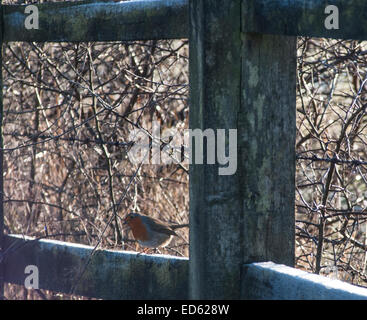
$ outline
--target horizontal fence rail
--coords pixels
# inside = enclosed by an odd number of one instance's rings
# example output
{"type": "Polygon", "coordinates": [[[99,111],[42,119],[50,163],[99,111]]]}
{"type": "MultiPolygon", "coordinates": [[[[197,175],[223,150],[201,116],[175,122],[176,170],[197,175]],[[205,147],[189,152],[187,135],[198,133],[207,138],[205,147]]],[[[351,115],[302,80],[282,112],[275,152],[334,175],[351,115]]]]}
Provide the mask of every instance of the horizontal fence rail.
{"type": "Polygon", "coordinates": [[[4,281],[24,286],[27,275],[25,271],[27,266],[37,266],[39,274],[39,288],[57,292],[70,293],[90,297],[108,299],[188,299],[188,259],[169,256],[140,254],[127,251],[96,250],[92,256],[93,247],[53,240],[32,240],[32,238],[19,235],[6,235],[5,240],[5,250],[4,254],[5,264],[4,281]]]}
{"type": "Polygon", "coordinates": [[[39,29],[25,29],[25,20],[28,14],[24,13],[27,5],[3,5],[3,41],[7,42],[14,41],[26,41],[55,42],[68,41],[72,42],[99,41],[145,40],[187,38],[189,25],[188,20],[188,0],[136,0],[123,2],[111,2],[95,1],[48,3],[35,5],[39,12],[39,29]]]}
{"type": "MultiPolygon", "coordinates": [[[[188,0],[137,0],[120,2],[88,1],[35,4],[39,11],[39,29],[26,29],[24,24],[27,16],[25,12],[26,5],[3,5],[3,41],[39,41],[43,42],[76,41],[108,41],[170,39],[188,38],[189,28],[188,0]]],[[[259,0],[255,1],[243,1],[242,16],[245,31],[266,34],[323,37],[346,39],[367,39],[367,25],[361,21],[367,21],[367,3],[363,0],[330,0],[327,4],[322,0],[294,0],[285,2],[281,0],[259,0]],[[327,5],[335,5],[339,12],[339,29],[325,29],[325,20],[327,16],[325,9],[327,5]]]]}
{"type": "Polygon", "coordinates": [[[254,1],[243,1],[243,21],[245,31],[266,34],[271,34],[295,36],[325,37],[339,39],[352,39],[367,40],[367,32],[367,2],[364,0],[331,0],[327,1],[321,0],[292,0],[288,1],[280,0],[258,0],[254,1]],[[328,15],[325,11],[326,7],[331,5],[336,6],[339,18],[338,29],[327,29],[325,26],[325,20],[328,15]]]}
{"type": "Polygon", "coordinates": [[[345,282],[310,273],[283,265],[277,264],[270,262],[256,263],[244,265],[242,286],[244,299],[264,299],[285,300],[289,299],[294,300],[335,300],[367,300],[367,289],[349,284],[345,282]]]}
{"type": "MultiPolygon", "coordinates": [[[[33,240],[32,238],[19,235],[6,235],[5,240],[5,282],[23,285],[27,276],[25,272],[26,267],[32,265],[37,266],[39,273],[39,288],[65,293],[74,293],[83,296],[106,299],[188,299],[188,259],[162,255],[153,255],[141,254],[125,251],[98,250],[92,255],[93,247],[53,240],[33,240]]],[[[306,299],[310,300],[329,299],[367,299],[367,289],[359,287],[340,281],[313,274],[297,269],[271,262],[263,262],[244,265],[242,283],[242,299],[306,299]]]]}

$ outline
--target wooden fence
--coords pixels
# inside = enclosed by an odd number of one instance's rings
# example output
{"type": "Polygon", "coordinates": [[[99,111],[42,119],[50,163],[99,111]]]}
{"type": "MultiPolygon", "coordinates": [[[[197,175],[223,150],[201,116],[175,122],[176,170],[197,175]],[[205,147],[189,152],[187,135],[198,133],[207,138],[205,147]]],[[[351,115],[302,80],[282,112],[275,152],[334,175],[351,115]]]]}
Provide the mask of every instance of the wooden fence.
{"type": "Polygon", "coordinates": [[[190,129],[237,129],[237,173],[230,176],[218,176],[218,165],[190,165],[190,259],[162,256],[138,255],[130,252],[97,251],[92,255],[92,248],[49,240],[33,241],[18,235],[3,236],[3,209],[0,210],[0,234],[2,270],[2,281],[24,285],[26,265],[35,265],[39,267],[40,288],[101,298],[122,299],[246,299],[346,299],[367,299],[367,290],[291,268],[294,263],[294,225],[296,102],[296,36],[367,39],[367,3],[363,0],[306,0],[231,0],[145,0],[126,2],[71,2],[39,4],[39,30],[24,28],[25,5],[1,5],[1,41],[91,41],[190,38],[190,129]],[[325,9],[326,5],[335,5],[339,10],[339,29],[326,30],[325,25],[325,9]]]}

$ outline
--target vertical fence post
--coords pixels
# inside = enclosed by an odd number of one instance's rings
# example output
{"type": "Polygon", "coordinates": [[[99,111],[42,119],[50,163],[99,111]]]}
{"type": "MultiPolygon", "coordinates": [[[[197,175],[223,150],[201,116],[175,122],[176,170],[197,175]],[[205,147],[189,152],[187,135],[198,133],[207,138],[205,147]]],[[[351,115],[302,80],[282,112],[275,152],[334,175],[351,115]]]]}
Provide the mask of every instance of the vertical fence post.
{"type": "MultiPolygon", "coordinates": [[[[190,265],[189,269],[190,277],[190,297],[194,299],[237,299],[240,294],[240,277],[242,257],[241,246],[242,230],[238,227],[241,222],[242,205],[239,191],[238,174],[225,176],[219,176],[217,165],[205,165],[206,158],[204,149],[204,165],[196,164],[190,165],[190,265]]],[[[190,79],[190,129],[231,129],[237,127],[238,113],[240,104],[241,50],[240,23],[240,1],[227,1],[191,0],[189,4],[190,16],[190,59],[189,63],[190,79]]]]}
{"type": "Polygon", "coordinates": [[[271,261],[294,266],[295,244],[295,219],[294,215],[295,199],[295,145],[296,123],[296,37],[251,34],[243,32],[242,85],[242,94],[241,109],[238,122],[239,130],[239,139],[241,178],[241,191],[243,202],[244,226],[244,263],[271,261]]]}
{"type": "MultiPolygon", "coordinates": [[[[294,218],[295,128],[295,91],[296,53],[295,38],[264,36],[244,33],[243,19],[246,0],[223,1],[219,0],[190,0],[190,129],[237,129],[237,172],[233,175],[218,175],[218,165],[190,164],[190,297],[194,299],[239,299],[247,296],[241,284],[242,265],[246,263],[271,260],[278,263],[294,264],[294,218]]],[[[204,147],[204,164],[206,159],[204,147]]]]}

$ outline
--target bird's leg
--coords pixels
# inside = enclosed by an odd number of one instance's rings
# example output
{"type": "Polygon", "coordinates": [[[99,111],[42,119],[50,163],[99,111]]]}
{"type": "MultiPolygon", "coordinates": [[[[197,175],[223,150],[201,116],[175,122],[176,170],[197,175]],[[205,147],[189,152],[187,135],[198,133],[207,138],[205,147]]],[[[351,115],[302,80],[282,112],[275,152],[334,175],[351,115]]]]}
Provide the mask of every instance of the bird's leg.
{"type": "Polygon", "coordinates": [[[145,253],[146,254],[149,250],[149,248],[143,248],[142,252],[138,252],[137,256],[141,256],[140,255],[145,253]]]}

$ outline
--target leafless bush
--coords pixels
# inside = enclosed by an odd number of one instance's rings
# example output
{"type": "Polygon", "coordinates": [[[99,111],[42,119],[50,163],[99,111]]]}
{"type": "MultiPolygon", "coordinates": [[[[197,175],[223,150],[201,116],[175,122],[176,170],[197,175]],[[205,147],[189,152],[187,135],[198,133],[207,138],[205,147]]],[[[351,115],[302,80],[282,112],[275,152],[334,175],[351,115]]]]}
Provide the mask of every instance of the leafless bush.
{"type": "MultiPolygon", "coordinates": [[[[11,43],[4,47],[4,104],[5,108],[4,125],[5,159],[4,181],[5,221],[7,232],[37,236],[44,236],[106,248],[138,250],[121,221],[128,211],[132,210],[179,223],[188,223],[188,174],[186,166],[180,162],[167,165],[152,165],[131,162],[127,153],[134,144],[129,135],[133,129],[143,130],[148,136],[151,131],[152,120],[158,121],[162,132],[168,128],[188,128],[188,107],[187,103],[188,83],[187,63],[188,53],[187,40],[122,43],[37,44],[11,43]]],[[[180,235],[165,252],[176,255],[188,256],[188,230],[179,230],[180,235]]],[[[160,143],[168,143],[167,138],[162,134],[160,143]]]]}
{"type": "MultiPolygon", "coordinates": [[[[129,135],[136,128],[152,133],[152,120],[158,120],[162,130],[173,128],[184,129],[188,127],[188,49],[187,40],[135,42],[60,44],[12,43],[4,46],[4,137],[5,141],[4,182],[5,218],[6,232],[53,238],[107,248],[139,250],[120,221],[128,211],[133,210],[146,213],[164,220],[187,224],[189,207],[187,165],[180,162],[164,165],[132,163],[127,155],[133,144],[129,135]]],[[[296,265],[300,268],[345,280],[357,284],[366,285],[366,218],[367,190],[366,119],[366,44],[362,42],[299,38],[298,53],[297,111],[296,242],[296,265]]],[[[188,257],[188,230],[180,230],[180,236],[163,252],[188,257]]],[[[14,286],[7,286],[8,297],[30,298],[27,292],[14,286]]],[[[31,298],[57,298],[49,292],[39,291],[32,293],[31,298]]],[[[162,134],[161,143],[167,143],[171,140],[162,134]]]]}
{"type": "Polygon", "coordinates": [[[367,201],[366,184],[367,180],[366,171],[367,160],[366,147],[367,138],[366,133],[366,85],[367,79],[366,42],[342,41],[323,39],[310,39],[300,38],[298,48],[297,127],[297,157],[296,220],[296,248],[297,266],[316,273],[320,273],[366,286],[366,255],[367,243],[366,235],[367,201]]]}

